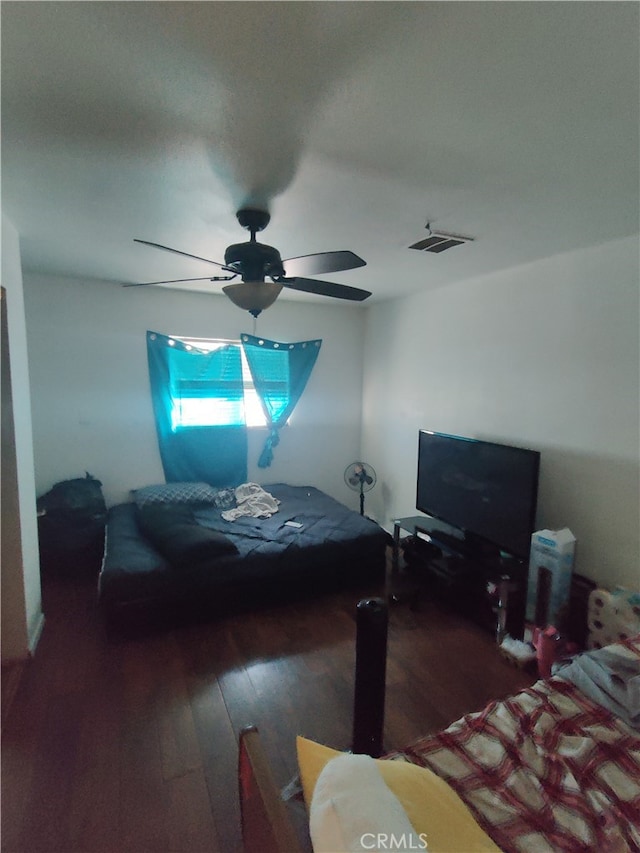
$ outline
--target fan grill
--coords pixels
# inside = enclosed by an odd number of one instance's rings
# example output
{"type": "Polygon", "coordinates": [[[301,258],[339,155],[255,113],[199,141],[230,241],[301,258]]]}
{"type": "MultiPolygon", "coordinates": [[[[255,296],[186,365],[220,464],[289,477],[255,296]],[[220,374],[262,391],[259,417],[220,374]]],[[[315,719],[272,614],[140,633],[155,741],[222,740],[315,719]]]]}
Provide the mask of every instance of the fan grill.
{"type": "Polygon", "coordinates": [[[360,501],[360,514],[364,516],[364,494],[369,491],[375,486],[377,479],[376,473],[372,466],[367,463],[359,461],[356,461],[347,466],[344,473],[344,480],[348,487],[355,491],[359,491],[360,501]]]}

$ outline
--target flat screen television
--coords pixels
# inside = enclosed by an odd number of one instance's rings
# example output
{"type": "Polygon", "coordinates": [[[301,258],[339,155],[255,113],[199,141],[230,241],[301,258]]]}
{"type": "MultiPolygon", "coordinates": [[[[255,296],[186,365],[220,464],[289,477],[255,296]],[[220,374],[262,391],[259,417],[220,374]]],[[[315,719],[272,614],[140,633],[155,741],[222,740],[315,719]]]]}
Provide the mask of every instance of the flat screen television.
{"type": "Polygon", "coordinates": [[[539,451],[423,430],[419,430],[417,493],[416,504],[418,510],[464,532],[467,545],[480,539],[479,545],[488,543],[497,549],[522,560],[528,559],[536,512],[540,455],[539,451]]]}

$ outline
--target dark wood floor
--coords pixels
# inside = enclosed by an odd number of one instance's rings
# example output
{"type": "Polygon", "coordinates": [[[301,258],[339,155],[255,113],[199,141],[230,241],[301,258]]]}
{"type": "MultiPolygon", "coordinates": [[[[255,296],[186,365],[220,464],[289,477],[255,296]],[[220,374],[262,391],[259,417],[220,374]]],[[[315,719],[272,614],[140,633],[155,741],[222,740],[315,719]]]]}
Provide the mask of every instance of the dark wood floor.
{"type": "MultiPolygon", "coordinates": [[[[94,581],[48,583],[44,590],[46,625],[35,657],[27,667],[4,725],[2,739],[2,850],[8,853],[122,851],[218,851],[232,853],[241,849],[236,777],[237,733],[244,724],[259,726],[277,783],[282,786],[296,773],[294,736],[299,733],[341,749],[350,747],[355,649],[355,606],[360,597],[384,592],[369,589],[320,597],[313,600],[118,641],[106,636],[95,608],[94,581]]],[[[490,633],[425,599],[416,612],[401,604],[390,609],[385,748],[394,749],[533,681],[501,660],[490,633]]],[[[304,816],[300,805],[293,815],[300,828],[304,816]]]]}

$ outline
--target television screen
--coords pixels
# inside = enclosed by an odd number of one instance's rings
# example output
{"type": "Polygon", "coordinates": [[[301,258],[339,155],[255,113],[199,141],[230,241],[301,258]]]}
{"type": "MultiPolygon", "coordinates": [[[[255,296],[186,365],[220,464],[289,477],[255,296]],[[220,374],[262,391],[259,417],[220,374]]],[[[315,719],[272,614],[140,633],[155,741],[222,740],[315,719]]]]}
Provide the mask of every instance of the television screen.
{"type": "Polygon", "coordinates": [[[505,552],[522,559],[528,559],[531,536],[534,531],[540,454],[536,451],[489,442],[421,430],[419,434],[417,494],[416,505],[418,510],[489,542],[505,552]]]}

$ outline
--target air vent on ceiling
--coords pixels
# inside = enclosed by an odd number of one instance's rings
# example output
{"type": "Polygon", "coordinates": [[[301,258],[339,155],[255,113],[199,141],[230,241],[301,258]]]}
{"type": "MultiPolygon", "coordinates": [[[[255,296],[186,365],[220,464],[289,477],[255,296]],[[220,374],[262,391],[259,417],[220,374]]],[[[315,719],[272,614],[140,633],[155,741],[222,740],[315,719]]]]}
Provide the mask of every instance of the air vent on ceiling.
{"type": "Polygon", "coordinates": [[[460,245],[473,241],[474,238],[443,232],[434,232],[429,229],[429,235],[425,238],[409,246],[409,248],[420,251],[435,253],[439,253],[460,245]]]}

